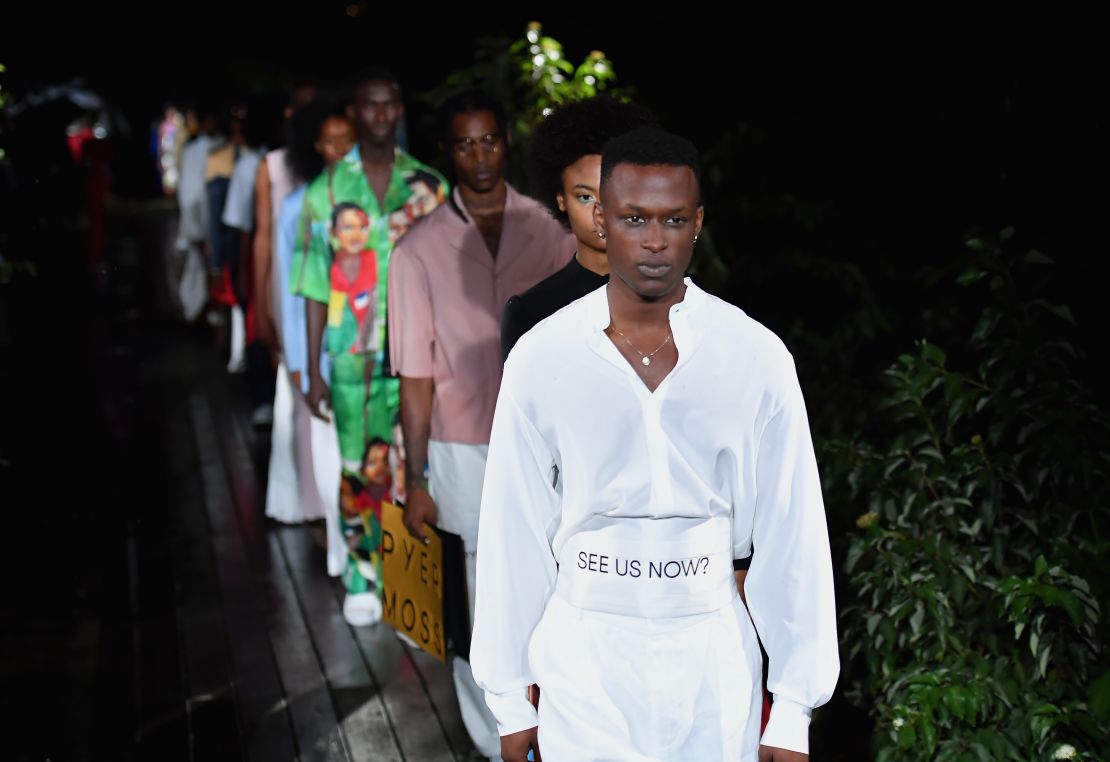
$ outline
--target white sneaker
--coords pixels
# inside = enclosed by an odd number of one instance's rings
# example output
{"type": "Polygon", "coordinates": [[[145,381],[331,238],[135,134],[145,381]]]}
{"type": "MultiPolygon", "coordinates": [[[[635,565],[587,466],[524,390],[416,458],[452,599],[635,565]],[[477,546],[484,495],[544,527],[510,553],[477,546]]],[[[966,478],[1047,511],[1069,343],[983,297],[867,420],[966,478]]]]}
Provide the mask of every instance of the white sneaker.
{"type": "Polygon", "coordinates": [[[376,593],[348,594],[345,598],[343,606],[343,616],[349,625],[359,627],[370,626],[382,621],[382,604],[376,593]]]}
{"type": "Polygon", "coordinates": [[[240,353],[230,358],[227,367],[227,372],[230,374],[238,374],[245,373],[247,369],[246,357],[240,353]]]}
{"type": "Polygon", "coordinates": [[[272,425],[273,421],[273,406],[267,403],[258,406],[253,410],[251,419],[254,426],[263,426],[272,425]]]}
{"type": "Polygon", "coordinates": [[[228,372],[234,374],[245,372],[246,368],[245,350],[246,346],[245,317],[242,308],[234,304],[231,309],[231,323],[230,356],[227,368],[228,372]]]}

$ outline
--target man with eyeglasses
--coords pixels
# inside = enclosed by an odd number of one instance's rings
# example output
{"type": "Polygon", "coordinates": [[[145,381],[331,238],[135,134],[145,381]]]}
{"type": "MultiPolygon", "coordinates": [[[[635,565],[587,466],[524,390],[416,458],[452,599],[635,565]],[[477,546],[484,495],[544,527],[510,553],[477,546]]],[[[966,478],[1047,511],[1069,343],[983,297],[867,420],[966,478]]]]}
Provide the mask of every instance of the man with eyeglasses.
{"type": "MultiPolygon", "coordinates": [[[[401,415],[406,454],[406,525],[417,538],[425,539],[425,522],[460,535],[465,545],[469,610],[473,618],[478,520],[488,443],[501,376],[500,324],[503,307],[510,296],[524,291],[565,266],[575,251],[575,239],[537,202],[515,190],[503,177],[509,138],[504,111],[496,101],[479,91],[465,91],[445,101],[439,112],[444,148],[455,174],[455,189],[445,202],[406,235],[395,248],[389,274],[388,315],[391,366],[401,377],[401,415]]],[[[499,759],[500,743],[497,726],[472,678],[468,661],[456,657],[453,668],[463,721],[479,753],[499,759]]]]}

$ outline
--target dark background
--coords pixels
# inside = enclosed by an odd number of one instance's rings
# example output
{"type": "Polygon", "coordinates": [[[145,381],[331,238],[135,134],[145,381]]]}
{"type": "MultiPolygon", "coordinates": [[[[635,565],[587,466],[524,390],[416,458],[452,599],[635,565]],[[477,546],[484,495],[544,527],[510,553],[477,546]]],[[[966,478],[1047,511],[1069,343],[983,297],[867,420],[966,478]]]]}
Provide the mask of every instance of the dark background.
{"type": "MultiPolygon", "coordinates": [[[[826,265],[855,268],[873,292],[887,325],[857,351],[844,384],[875,385],[879,370],[922,335],[931,304],[967,298],[951,287],[920,288],[923,268],[958,268],[967,236],[1013,225],[1023,247],[1042,250],[1058,263],[1044,296],[1072,307],[1087,382],[1105,400],[1108,376],[1101,361],[1105,271],[1105,60],[1091,19],[972,19],[956,14],[898,21],[878,16],[765,20],[736,6],[727,21],[695,5],[563,8],[521,14],[475,3],[443,13],[425,7],[387,11],[363,5],[355,18],[331,1],[290,6],[201,3],[5,9],[2,81],[15,98],[77,77],[126,116],[130,131],[112,136],[112,194],[125,201],[158,196],[149,132],[163,105],[285,88],[301,77],[338,82],[361,67],[382,63],[399,75],[409,104],[410,147],[420,159],[435,155],[418,95],[473,60],[476,39],[492,35],[515,41],[536,18],[575,64],[598,48],[616,64],[619,85],[633,88],[670,129],[690,137],[707,156],[719,195],[707,197],[707,217],[730,274],[721,293],[783,335],[832,333],[859,297],[819,274],[826,265]]],[[[82,688],[111,682],[111,675],[85,676],[93,652],[109,665],[118,662],[112,627],[127,617],[128,546],[158,496],[160,466],[144,448],[133,396],[140,386],[138,363],[110,359],[117,346],[132,352],[158,345],[163,327],[152,323],[123,336],[85,270],[78,230],[60,223],[56,234],[34,230],[5,206],[3,256],[38,263],[39,277],[6,297],[11,345],[3,351],[0,501],[10,510],[3,548],[5,674],[18,675],[0,708],[7,716],[37,716],[36,732],[97,716],[82,688]],[[28,678],[24,658],[44,664],[40,680],[28,678]]],[[[35,209],[58,205],[58,219],[81,206],[76,186],[52,175],[44,144],[57,146],[61,136],[46,132],[6,148],[32,144],[36,153],[20,156],[22,201],[35,209]]],[[[821,400],[820,377],[800,363],[807,399],[821,400]]],[[[109,730],[62,733],[73,742],[109,730]]],[[[146,315],[156,312],[140,292],[137,306],[146,315]]],[[[968,315],[979,305],[958,303],[968,315]]]]}

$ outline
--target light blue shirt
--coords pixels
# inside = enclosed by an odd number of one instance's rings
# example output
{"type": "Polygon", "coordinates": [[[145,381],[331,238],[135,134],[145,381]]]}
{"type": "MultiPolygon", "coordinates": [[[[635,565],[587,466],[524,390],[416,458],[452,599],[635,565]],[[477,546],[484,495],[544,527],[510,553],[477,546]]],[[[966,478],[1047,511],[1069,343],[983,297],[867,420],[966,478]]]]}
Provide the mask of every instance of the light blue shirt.
{"type": "MultiPolygon", "coordinates": [[[[281,288],[277,290],[281,295],[281,315],[284,345],[284,358],[287,370],[291,373],[301,371],[302,392],[308,394],[309,380],[307,371],[308,357],[306,307],[306,299],[292,293],[289,286],[297,230],[303,207],[306,185],[301,184],[285,198],[281,206],[277,237],[277,275],[281,280],[281,288]]],[[[322,376],[327,383],[330,378],[330,369],[327,353],[322,351],[320,360],[322,376]]]]}

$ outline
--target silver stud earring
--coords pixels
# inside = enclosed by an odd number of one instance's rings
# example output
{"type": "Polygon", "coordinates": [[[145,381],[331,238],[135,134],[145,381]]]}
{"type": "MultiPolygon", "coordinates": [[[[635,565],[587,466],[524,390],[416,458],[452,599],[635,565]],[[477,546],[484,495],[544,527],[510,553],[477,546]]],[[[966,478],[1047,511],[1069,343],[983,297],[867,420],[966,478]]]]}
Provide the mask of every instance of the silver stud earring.
{"type": "Polygon", "coordinates": [[[597,236],[597,237],[603,240],[605,239],[605,234],[600,231],[594,231],[597,236]]]}

